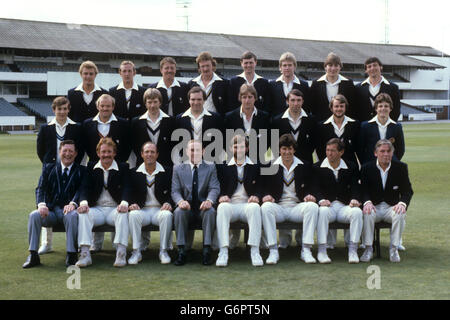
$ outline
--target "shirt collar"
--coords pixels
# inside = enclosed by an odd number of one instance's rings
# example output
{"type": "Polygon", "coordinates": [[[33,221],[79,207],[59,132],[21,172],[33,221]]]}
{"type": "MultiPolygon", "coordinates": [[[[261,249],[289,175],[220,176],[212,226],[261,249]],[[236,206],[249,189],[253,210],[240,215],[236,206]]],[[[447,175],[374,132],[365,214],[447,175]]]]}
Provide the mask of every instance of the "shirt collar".
{"type": "MultiPolygon", "coordinates": [[[[194,164],[188,160],[188,164],[190,165],[191,171],[194,169],[194,164]]],[[[203,162],[203,159],[198,165],[197,163],[197,167],[198,169],[203,162]]]]}
{"type": "MultiPolygon", "coordinates": [[[[121,89],[127,90],[124,86],[123,80],[118,86],[117,88],[118,90],[121,89]]],[[[137,83],[133,81],[133,85],[131,89],[134,90],[138,91],[139,90],[138,87],[137,83]]]]}
{"type": "MultiPolygon", "coordinates": [[[[65,123],[61,126],[63,128],[70,124],[77,124],[74,121],[69,118],[67,118],[65,123]]],[[[58,122],[56,121],[56,117],[52,119],[48,124],[49,125],[58,125],[60,126],[58,122]]]]}
{"type": "MultiPolygon", "coordinates": [[[[243,167],[248,164],[251,165],[253,165],[254,164],[248,156],[246,156],[245,161],[241,167],[243,167]]],[[[234,165],[238,166],[237,165],[235,161],[235,159],[233,156],[231,160],[228,164],[228,166],[232,166],[234,165]]]]}
{"type": "MultiPolygon", "coordinates": [[[[158,122],[164,118],[169,118],[170,116],[166,114],[161,110],[159,112],[159,116],[156,122],[158,122]]],[[[149,114],[149,112],[147,111],[138,119],[140,119],[149,120],[147,121],[151,120],[149,114]]]]}
{"type": "MultiPolygon", "coordinates": [[[[192,118],[194,117],[191,111],[191,108],[190,108],[185,112],[183,113],[182,117],[192,117],[192,118]]],[[[205,115],[211,116],[212,115],[209,111],[204,108],[203,109],[203,110],[199,117],[199,118],[205,115]]]]}
{"type": "MultiPolygon", "coordinates": [[[[294,120],[289,113],[289,108],[287,108],[287,109],[284,113],[282,117],[283,118],[287,118],[292,121],[294,121],[294,120]]],[[[302,108],[300,116],[300,118],[304,117],[308,117],[307,113],[305,112],[303,108],[302,108]]]]}
{"type": "MultiPolygon", "coordinates": [[[[283,79],[283,75],[282,75],[276,79],[276,82],[281,82],[286,83],[283,79]]],[[[300,82],[296,75],[294,75],[293,83],[300,84],[300,82]]]]}
{"type": "MultiPolygon", "coordinates": [[[[75,89],[75,91],[83,91],[81,92],[86,93],[84,89],[83,88],[83,83],[79,84],[75,89]]],[[[94,88],[92,92],[91,93],[91,94],[96,91],[101,91],[101,89],[95,82],[94,84],[94,88]]]]}
{"type": "Polygon", "coordinates": [[[392,160],[389,164],[389,165],[385,171],[383,170],[379,164],[378,158],[376,161],[376,165],[380,171],[384,172],[384,173],[388,172],[391,166],[392,160]]]}
{"type": "Polygon", "coordinates": [[[380,126],[385,127],[391,123],[396,124],[395,120],[394,122],[389,116],[388,120],[385,125],[383,125],[378,121],[378,117],[377,116],[373,117],[371,120],[367,121],[370,123],[371,122],[375,122],[380,126]]]}
{"type": "MultiPolygon", "coordinates": [[[[168,89],[165,84],[163,79],[161,79],[158,83],[156,87],[157,88],[163,88],[167,90],[168,89]]],[[[175,79],[174,80],[170,86],[169,88],[175,87],[176,86],[180,87],[180,86],[179,82],[175,79]]]]}
{"type": "Polygon", "coordinates": [[[105,170],[101,164],[101,161],[99,160],[94,167],[94,169],[100,168],[101,169],[105,172],[107,171],[114,170],[119,171],[118,165],[116,161],[114,159],[111,166],[106,170],[105,170]]]}
{"type": "Polygon", "coordinates": [[[138,168],[136,171],[137,172],[144,174],[150,177],[154,176],[160,172],[165,172],[164,168],[163,167],[160,163],[156,162],[156,167],[152,174],[150,174],[146,171],[145,167],[145,163],[142,163],[138,168]]]}
{"type": "MultiPolygon", "coordinates": [[[[388,80],[383,77],[385,76],[381,76],[381,80],[379,84],[381,84],[381,82],[383,82],[388,85],[390,85],[389,81],[388,80]]],[[[368,84],[370,85],[370,81],[369,80],[370,78],[369,77],[361,83],[362,85],[367,83],[368,84]]]]}
{"type": "Polygon", "coordinates": [[[337,168],[333,168],[330,164],[327,157],[322,162],[321,166],[319,167],[324,168],[328,168],[334,171],[335,170],[344,169],[348,169],[348,168],[344,160],[342,159],[341,158],[340,163],[338,167],[337,168]]]}
{"type": "MultiPolygon", "coordinates": [[[[62,170],[63,171],[64,171],[64,167],[65,169],[66,167],[62,162],[61,160],[60,162],[62,170]]],[[[69,172],[70,172],[71,169],[74,163],[72,161],[72,164],[67,167],[69,172]]]]}
{"type": "MultiPolygon", "coordinates": [[[[289,170],[288,169],[288,173],[290,173],[299,165],[304,163],[301,160],[294,156],[293,162],[289,170]]],[[[282,166],[283,168],[287,170],[287,169],[283,163],[282,158],[280,155],[274,163],[274,164],[282,166]]]]}
{"type": "MultiPolygon", "coordinates": [[[[338,76],[338,80],[333,84],[338,84],[342,81],[347,81],[348,79],[339,74],[338,76]]],[[[331,83],[327,80],[326,75],[326,74],[322,76],[316,81],[324,81],[328,83],[331,83]]]]}
{"type": "MultiPolygon", "coordinates": [[[[348,122],[354,122],[355,120],[349,117],[345,116],[344,117],[343,124],[341,125],[345,126],[348,122]]],[[[325,121],[324,124],[328,124],[331,123],[336,124],[334,120],[333,114],[332,116],[325,121]]]]}
{"type": "MultiPolygon", "coordinates": [[[[222,77],[221,79],[214,71],[212,79],[210,83],[213,83],[215,81],[223,81],[222,77]]],[[[200,83],[202,82],[201,77],[201,75],[199,75],[199,76],[193,79],[193,81],[198,82],[196,83],[200,83]]]]}
{"type": "MultiPolygon", "coordinates": [[[[242,105],[241,104],[240,111],[240,115],[242,119],[243,117],[244,119],[245,115],[243,111],[242,105]]],[[[252,113],[252,117],[255,116],[257,116],[257,109],[255,106],[254,109],[252,113]]]]}
{"type": "Polygon", "coordinates": [[[93,121],[97,121],[99,123],[104,124],[108,124],[112,122],[113,121],[118,121],[116,117],[113,113],[110,118],[106,123],[101,122],[99,118],[99,113],[97,113],[97,114],[93,119],[93,121]]]}
{"type": "MultiPolygon", "coordinates": [[[[255,73],[253,79],[251,83],[252,84],[257,80],[260,78],[262,78],[262,77],[255,73]]],[[[247,78],[245,76],[245,72],[240,73],[242,74],[240,74],[236,76],[243,78],[247,83],[247,78]]]]}

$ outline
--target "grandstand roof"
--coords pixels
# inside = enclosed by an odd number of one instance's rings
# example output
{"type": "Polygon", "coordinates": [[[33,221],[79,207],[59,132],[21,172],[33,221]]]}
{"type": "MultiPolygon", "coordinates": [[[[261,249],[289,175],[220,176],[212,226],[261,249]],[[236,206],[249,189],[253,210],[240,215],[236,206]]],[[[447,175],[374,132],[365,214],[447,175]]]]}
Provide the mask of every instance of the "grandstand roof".
{"type": "Polygon", "coordinates": [[[9,19],[0,19],[0,48],[12,48],[76,52],[107,53],[183,57],[196,57],[200,51],[210,51],[216,58],[239,58],[244,51],[249,50],[255,53],[260,60],[278,61],[281,53],[288,51],[293,52],[299,61],[306,62],[318,62],[322,63],[327,54],[332,51],[339,55],[344,63],[357,64],[363,64],[366,58],[372,56],[378,56],[384,65],[425,68],[442,68],[442,66],[408,57],[405,55],[442,56],[441,52],[430,47],[405,45],[392,45],[364,43],[275,38],[192,32],[139,29],[106,26],[82,25],[9,19]]]}

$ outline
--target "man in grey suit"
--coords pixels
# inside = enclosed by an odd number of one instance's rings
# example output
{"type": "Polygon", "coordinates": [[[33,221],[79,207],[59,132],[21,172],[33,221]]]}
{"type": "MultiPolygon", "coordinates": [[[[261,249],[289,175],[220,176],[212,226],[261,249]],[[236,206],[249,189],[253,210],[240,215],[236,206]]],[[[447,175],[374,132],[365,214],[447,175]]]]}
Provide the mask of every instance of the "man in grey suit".
{"type": "Polygon", "coordinates": [[[202,261],[203,265],[209,265],[212,263],[211,256],[211,248],[212,240],[215,228],[216,212],[214,206],[220,193],[220,186],[217,176],[215,165],[205,163],[202,159],[203,153],[201,141],[191,140],[188,144],[186,150],[190,162],[177,165],[173,168],[172,190],[171,192],[172,198],[177,207],[174,212],[174,222],[177,240],[178,251],[179,250],[175,265],[180,266],[186,263],[187,254],[185,250],[186,238],[190,225],[202,224],[203,236],[203,257],[202,261]]]}

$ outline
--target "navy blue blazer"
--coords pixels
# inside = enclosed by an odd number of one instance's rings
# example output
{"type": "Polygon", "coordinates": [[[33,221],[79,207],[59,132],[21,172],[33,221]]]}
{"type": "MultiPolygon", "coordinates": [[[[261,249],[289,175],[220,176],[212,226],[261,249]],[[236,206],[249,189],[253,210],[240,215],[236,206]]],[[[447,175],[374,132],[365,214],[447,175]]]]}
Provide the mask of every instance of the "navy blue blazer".
{"type": "MultiPolygon", "coordinates": [[[[41,127],[37,136],[37,152],[38,156],[42,163],[51,163],[56,161],[58,152],[57,147],[56,129],[55,125],[44,124],[41,127]]],[[[67,124],[64,140],[73,140],[76,146],[78,154],[74,162],[80,163],[84,155],[84,149],[82,141],[82,132],[81,125],[77,123],[78,124],[67,124]]]]}
{"type": "MultiPolygon", "coordinates": [[[[137,167],[130,171],[131,200],[130,205],[135,203],[139,205],[139,207],[144,208],[147,196],[147,176],[141,172],[137,172],[137,167]]],[[[174,208],[174,204],[171,197],[171,191],[172,169],[171,167],[164,167],[165,172],[160,172],[155,175],[155,196],[159,203],[162,205],[167,202],[174,208]]]]}
{"type": "MultiPolygon", "coordinates": [[[[376,144],[380,138],[377,122],[368,122],[366,121],[361,124],[361,126],[358,144],[358,157],[362,163],[366,163],[375,159],[374,150],[376,144]]],[[[393,159],[400,161],[405,153],[405,145],[404,136],[401,123],[397,123],[395,124],[391,123],[387,126],[386,135],[386,139],[390,140],[394,147],[394,154],[393,159]]]]}
{"type": "Polygon", "coordinates": [[[77,88],[73,88],[68,91],[67,97],[70,102],[71,107],[68,116],[70,119],[81,124],[85,120],[89,118],[94,117],[98,112],[96,105],[97,99],[103,94],[109,94],[109,92],[101,87],[101,91],[95,91],[93,95],[93,99],[89,105],[87,105],[83,98],[83,92],[74,90],[77,88]]]}
{"type": "Polygon", "coordinates": [[[412,187],[409,178],[407,164],[399,161],[392,160],[388,174],[386,184],[384,190],[382,184],[381,174],[376,164],[376,159],[363,165],[361,169],[361,186],[363,203],[370,200],[375,205],[377,205],[383,201],[392,206],[396,205],[399,202],[404,202],[408,207],[413,194],[412,187]]]}
{"type": "MultiPolygon", "coordinates": [[[[118,117],[116,117],[118,121],[112,121],[110,124],[110,129],[108,135],[117,145],[117,152],[116,159],[121,162],[126,162],[130,154],[131,148],[129,133],[129,124],[128,120],[118,117]]],[[[99,159],[96,150],[97,145],[101,137],[97,129],[98,123],[91,118],[84,121],[82,126],[84,149],[89,157],[89,161],[93,161],[97,162],[99,159]]]]}
{"type": "MultiPolygon", "coordinates": [[[[208,137],[206,137],[205,132],[209,129],[217,129],[223,134],[224,130],[224,126],[222,118],[218,113],[210,112],[212,116],[206,115],[203,118],[202,128],[203,146],[204,147],[208,146],[211,142],[215,140],[207,141],[208,137]]],[[[195,138],[191,122],[191,118],[188,116],[183,117],[181,113],[175,117],[175,125],[177,129],[183,129],[187,130],[191,135],[191,139],[195,138]]]]}
{"type": "MultiPolygon", "coordinates": [[[[259,109],[270,113],[270,91],[269,80],[262,78],[258,78],[253,84],[257,92],[257,99],[255,102],[255,106],[259,109]]],[[[239,100],[239,94],[240,88],[246,81],[245,79],[239,76],[236,76],[230,79],[229,95],[228,102],[229,109],[232,110],[241,106],[241,102],[239,100]]]]}
{"type": "MultiPolygon", "coordinates": [[[[326,85],[326,81],[319,81],[317,79],[312,82],[310,89],[311,106],[309,106],[313,115],[316,117],[317,121],[322,121],[328,119],[332,114],[329,105],[329,101],[327,96],[326,85]]],[[[349,103],[349,106],[346,111],[348,115],[352,114],[352,108],[354,107],[355,93],[355,87],[352,79],[347,79],[340,82],[338,86],[338,94],[344,95],[347,99],[349,103]]]]}
{"type": "MultiPolygon", "coordinates": [[[[345,127],[344,132],[339,139],[345,144],[345,150],[342,159],[347,162],[348,161],[352,162],[356,164],[357,162],[357,158],[358,144],[360,128],[360,122],[356,120],[353,122],[348,122],[345,127]]],[[[334,131],[334,126],[330,123],[324,124],[325,121],[318,124],[317,135],[317,141],[316,150],[319,160],[322,160],[326,158],[326,145],[329,140],[333,138],[338,138],[334,131]]]]}
{"type": "MultiPolygon", "coordinates": [[[[189,102],[187,97],[187,93],[190,89],[186,83],[179,81],[180,87],[176,86],[172,87],[172,96],[171,96],[173,115],[174,117],[179,114],[185,112],[189,107],[189,102]]],[[[159,87],[161,88],[157,88],[160,92],[162,96],[163,100],[162,104],[160,108],[163,112],[169,115],[168,110],[169,104],[170,102],[168,98],[167,91],[165,88],[159,87]]],[[[158,83],[157,81],[156,83],[150,84],[148,88],[156,88],[158,83]]]]}
{"type": "MultiPolygon", "coordinates": [[[[82,182],[79,201],[87,200],[90,207],[95,207],[104,187],[104,171],[100,168],[94,169],[96,162],[88,162],[87,172],[82,182]]],[[[117,163],[120,171],[113,170],[109,170],[109,173],[106,187],[114,201],[119,205],[123,199],[129,203],[130,203],[131,197],[129,177],[129,168],[127,163],[117,163]]]]}
{"type": "MultiPolygon", "coordinates": [[[[317,128],[317,124],[315,119],[312,115],[308,114],[308,117],[303,117],[300,124],[299,128],[299,133],[297,141],[297,149],[294,155],[304,162],[313,163],[312,153],[314,152],[316,144],[317,128]]],[[[291,134],[292,130],[288,118],[282,118],[283,114],[278,114],[272,121],[271,129],[278,129],[280,138],[282,134],[291,134]]]]}
{"type": "Polygon", "coordinates": [[[127,104],[126,99],[125,89],[118,89],[118,86],[111,87],[109,90],[109,94],[115,99],[115,103],[114,114],[118,117],[124,118],[130,120],[133,118],[141,115],[147,111],[146,107],[143,101],[143,96],[146,89],[142,86],[138,85],[138,90],[132,90],[128,108],[127,104]]]}
{"type": "MultiPolygon", "coordinates": [[[[170,141],[173,130],[175,130],[175,119],[171,117],[167,118],[162,118],[159,128],[160,131],[158,139],[156,143],[159,153],[158,162],[164,166],[172,166],[173,164],[171,157],[171,152],[175,142],[170,141]]],[[[144,143],[151,140],[147,128],[147,120],[136,117],[131,121],[131,128],[132,138],[131,140],[132,148],[136,156],[136,166],[139,166],[143,161],[141,154],[141,148],[144,143]]]]}
{"type": "MultiPolygon", "coordinates": [[[[222,81],[214,81],[211,92],[213,103],[219,115],[224,116],[226,112],[230,111],[228,103],[228,98],[229,94],[228,92],[229,84],[229,80],[221,77],[222,81]]],[[[188,90],[195,86],[199,86],[196,81],[190,80],[188,83],[188,90]]]]}
{"type": "MultiPolygon", "coordinates": [[[[376,112],[372,105],[370,99],[369,86],[368,82],[362,85],[362,82],[355,86],[356,96],[356,108],[352,108],[351,112],[347,114],[354,119],[361,121],[359,122],[367,121],[371,119],[376,116],[376,112]]],[[[379,93],[385,93],[389,94],[393,102],[393,108],[390,114],[390,118],[395,121],[399,118],[400,112],[400,93],[398,85],[394,83],[389,81],[389,85],[383,82],[381,82],[379,93]]]]}
{"type": "Polygon", "coordinates": [[[72,202],[79,203],[80,192],[80,188],[86,172],[86,168],[74,162],[69,174],[69,179],[65,187],[62,184],[62,171],[61,162],[57,163],[44,163],[38,185],[36,189],[36,204],[43,202],[45,202],[47,207],[52,210],[57,206],[62,208],[72,202]]]}
{"type": "MultiPolygon", "coordinates": [[[[231,199],[237,188],[238,184],[238,174],[236,165],[229,166],[225,163],[216,165],[217,171],[218,179],[220,183],[220,196],[226,195],[231,199]]],[[[248,197],[255,196],[261,199],[261,192],[262,184],[260,172],[260,166],[256,164],[247,164],[244,166],[244,170],[243,185],[248,197]]]]}
{"type": "Polygon", "coordinates": [[[349,161],[344,161],[349,169],[340,169],[338,172],[338,177],[337,181],[332,170],[320,167],[323,161],[323,160],[313,164],[314,188],[314,195],[319,203],[320,200],[328,200],[331,202],[338,200],[347,206],[353,198],[361,203],[361,198],[359,180],[359,170],[356,164],[349,161]]]}
{"type": "MultiPolygon", "coordinates": [[[[269,83],[271,91],[271,98],[270,113],[272,117],[276,116],[282,113],[286,110],[288,106],[286,100],[286,96],[283,89],[283,82],[274,80],[271,80],[269,83]]],[[[306,81],[299,79],[300,84],[294,83],[293,85],[293,89],[299,89],[303,93],[304,97],[303,109],[309,113],[312,109],[308,83],[306,81]]]]}
{"type": "MultiPolygon", "coordinates": [[[[312,178],[311,174],[312,172],[311,165],[307,163],[297,165],[294,171],[294,177],[296,194],[301,203],[303,201],[304,197],[309,194],[314,195],[314,187],[312,184],[312,178]]],[[[276,204],[279,202],[283,193],[284,185],[284,181],[283,166],[275,165],[279,167],[277,173],[273,175],[266,175],[262,176],[263,182],[262,198],[267,195],[271,195],[275,200],[276,204]]]]}

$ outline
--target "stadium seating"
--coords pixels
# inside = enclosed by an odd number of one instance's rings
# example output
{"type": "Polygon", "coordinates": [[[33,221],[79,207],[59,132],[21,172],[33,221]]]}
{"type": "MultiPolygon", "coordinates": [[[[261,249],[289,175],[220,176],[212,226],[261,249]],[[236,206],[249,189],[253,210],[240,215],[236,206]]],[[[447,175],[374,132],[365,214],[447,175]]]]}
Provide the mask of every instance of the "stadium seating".
{"type": "Polygon", "coordinates": [[[28,115],[18,109],[13,105],[8,102],[3,98],[0,98],[0,116],[28,116],[28,115]]]}
{"type": "Polygon", "coordinates": [[[36,115],[45,120],[47,119],[47,116],[52,116],[54,115],[51,107],[52,102],[52,98],[31,98],[27,99],[23,98],[19,98],[18,100],[17,98],[18,103],[26,108],[31,112],[36,115]]]}
{"type": "Polygon", "coordinates": [[[8,66],[4,64],[0,64],[0,72],[9,72],[11,71],[9,67],[8,66]]]}
{"type": "MultiPolygon", "coordinates": [[[[46,73],[50,71],[63,72],[78,72],[80,64],[69,63],[62,66],[57,65],[56,63],[46,62],[17,61],[16,64],[18,68],[21,72],[30,73],[46,73]]],[[[116,70],[108,65],[97,64],[100,73],[116,73],[116,70]]]]}

